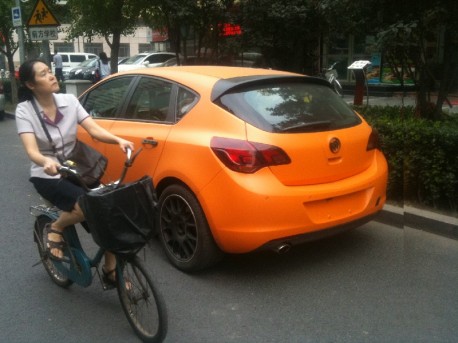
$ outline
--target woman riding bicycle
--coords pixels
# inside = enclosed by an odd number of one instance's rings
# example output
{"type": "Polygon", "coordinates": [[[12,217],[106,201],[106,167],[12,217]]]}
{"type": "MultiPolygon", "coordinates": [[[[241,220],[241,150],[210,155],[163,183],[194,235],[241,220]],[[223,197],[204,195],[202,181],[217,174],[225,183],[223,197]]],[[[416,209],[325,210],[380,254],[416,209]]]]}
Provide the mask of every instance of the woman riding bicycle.
{"type": "MultiPolygon", "coordinates": [[[[32,163],[30,180],[39,194],[62,211],[58,219],[49,225],[47,238],[45,243],[50,257],[56,260],[62,260],[64,256],[65,243],[62,233],[65,227],[84,221],[84,216],[78,204],[77,199],[86,192],[83,188],[60,176],[58,172],[60,164],[43,129],[32,103],[34,100],[55,145],[56,151],[66,157],[73,149],[76,142],[77,126],[80,125],[94,138],[105,143],[116,144],[125,152],[127,148],[134,149],[133,143],[112,134],[98,125],[80,104],[75,96],[68,94],[56,94],[60,89],[59,84],[47,65],[40,60],[30,60],[20,65],[19,74],[21,85],[19,92],[19,103],[16,109],[16,122],[18,131],[27,154],[32,163]]],[[[115,279],[114,273],[116,262],[113,254],[105,252],[105,263],[102,269],[107,282],[114,283],[115,279]]]]}

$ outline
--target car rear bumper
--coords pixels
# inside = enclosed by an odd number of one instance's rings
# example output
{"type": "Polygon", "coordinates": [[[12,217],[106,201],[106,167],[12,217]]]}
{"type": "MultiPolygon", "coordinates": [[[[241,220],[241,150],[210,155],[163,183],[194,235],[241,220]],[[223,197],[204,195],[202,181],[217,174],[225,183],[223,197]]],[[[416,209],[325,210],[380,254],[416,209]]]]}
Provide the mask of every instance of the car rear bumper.
{"type": "Polygon", "coordinates": [[[383,155],[377,152],[370,168],[359,174],[347,179],[320,185],[291,187],[282,185],[267,168],[254,174],[240,174],[223,170],[201,193],[200,199],[216,242],[223,251],[230,253],[242,253],[252,251],[269,244],[293,237],[320,235],[320,231],[343,226],[355,227],[382,209],[386,199],[387,165],[383,155]]]}

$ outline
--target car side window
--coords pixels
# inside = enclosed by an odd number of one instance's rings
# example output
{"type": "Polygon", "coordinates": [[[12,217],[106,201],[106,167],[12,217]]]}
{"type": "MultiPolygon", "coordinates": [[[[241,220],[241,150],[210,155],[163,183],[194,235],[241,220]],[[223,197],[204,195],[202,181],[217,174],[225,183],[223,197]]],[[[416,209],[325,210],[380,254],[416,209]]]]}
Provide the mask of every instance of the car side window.
{"type": "Polygon", "coordinates": [[[180,87],[178,91],[177,105],[176,110],[176,121],[178,121],[188,113],[193,106],[197,103],[198,97],[196,94],[187,89],[180,87]]]}
{"type": "Polygon", "coordinates": [[[117,116],[117,111],[119,111],[126,93],[133,78],[134,77],[120,77],[104,83],[90,92],[86,97],[83,106],[90,115],[95,118],[113,118],[117,116]]]}
{"type": "Polygon", "coordinates": [[[172,55],[164,54],[155,54],[146,58],[145,61],[147,61],[150,63],[162,63],[174,57],[172,55]]]}
{"type": "Polygon", "coordinates": [[[142,77],[136,88],[129,104],[124,118],[137,120],[160,121],[164,122],[168,120],[169,107],[173,86],[171,83],[147,77],[142,77]]]}
{"type": "Polygon", "coordinates": [[[73,62],[82,62],[86,60],[86,57],[81,55],[70,55],[70,61],[73,62]]]}

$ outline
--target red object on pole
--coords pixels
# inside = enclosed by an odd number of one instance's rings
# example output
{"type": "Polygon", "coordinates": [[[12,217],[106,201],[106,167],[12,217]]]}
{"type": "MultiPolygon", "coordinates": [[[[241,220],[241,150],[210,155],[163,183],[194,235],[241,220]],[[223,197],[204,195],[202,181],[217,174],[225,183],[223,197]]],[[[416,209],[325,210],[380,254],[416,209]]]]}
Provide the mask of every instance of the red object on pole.
{"type": "Polygon", "coordinates": [[[366,83],[366,77],[365,70],[367,66],[371,65],[371,62],[366,60],[359,60],[354,62],[349,66],[348,65],[348,69],[353,71],[356,81],[354,99],[354,105],[362,105],[363,101],[364,91],[364,87],[366,83]]]}
{"type": "Polygon", "coordinates": [[[365,78],[364,71],[362,70],[354,70],[354,73],[356,81],[354,97],[354,105],[362,105],[363,101],[364,93],[365,78]]]}

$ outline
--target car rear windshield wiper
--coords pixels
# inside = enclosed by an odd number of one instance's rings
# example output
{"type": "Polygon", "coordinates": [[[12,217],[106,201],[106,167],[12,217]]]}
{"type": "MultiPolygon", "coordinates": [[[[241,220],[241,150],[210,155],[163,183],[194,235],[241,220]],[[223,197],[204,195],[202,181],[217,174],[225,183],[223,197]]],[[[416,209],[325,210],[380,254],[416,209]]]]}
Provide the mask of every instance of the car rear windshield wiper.
{"type": "Polygon", "coordinates": [[[306,132],[318,130],[327,129],[331,126],[331,121],[318,121],[314,122],[306,123],[301,123],[289,126],[289,127],[282,128],[281,127],[279,131],[284,132],[299,132],[303,131],[306,132]]]}

